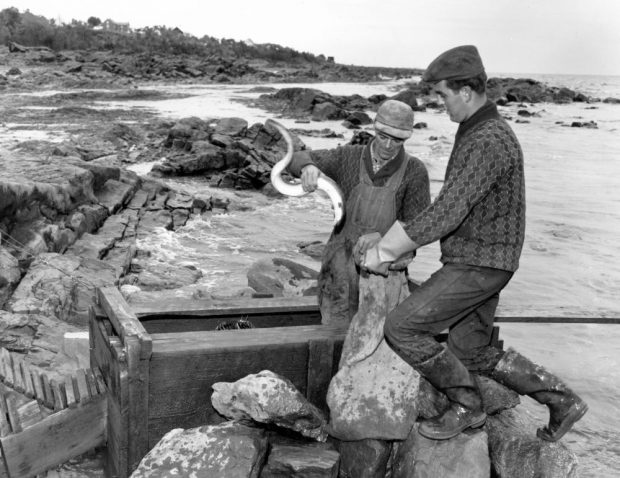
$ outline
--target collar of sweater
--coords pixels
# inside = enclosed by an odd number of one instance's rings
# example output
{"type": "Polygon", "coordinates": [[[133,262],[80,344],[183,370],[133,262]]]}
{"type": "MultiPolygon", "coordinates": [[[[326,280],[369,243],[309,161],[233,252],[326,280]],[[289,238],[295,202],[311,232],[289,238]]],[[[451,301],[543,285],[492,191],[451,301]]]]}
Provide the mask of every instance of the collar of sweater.
{"type": "Polygon", "coordinates": [[[468,119],[459,125],[458,129],[455,136],[455,143],[468,131],[479,124],[490,119],[500,118],[500,116],[495,103],[487,99],[487,102],[480,108],[468,119]]]}
{"type": "Polygon", "coordinates": [[[363,157],[364,163],[370,178],[374,181],[375,180],[392,176],[398,169],[402,163],[405,156],[404,147],[401,147],[395,158],[385,162],[376,174],[373,172],[372,159],[373,140],[364,151],[363,157]]]}

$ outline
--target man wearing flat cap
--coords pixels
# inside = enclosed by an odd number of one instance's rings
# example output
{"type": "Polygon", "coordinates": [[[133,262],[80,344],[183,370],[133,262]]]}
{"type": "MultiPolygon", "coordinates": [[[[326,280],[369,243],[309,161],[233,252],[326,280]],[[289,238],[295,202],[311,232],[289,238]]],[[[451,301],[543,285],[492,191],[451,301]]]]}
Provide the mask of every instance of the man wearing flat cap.
{"type": "MultiPolygon", "coordinates": [[[[343,192],[345,203],[345,214],[343,222],[334,229],[324,250],[318,281],[318,292],[322,323],[348,325],[358,309],[360,269],[355,263],[371,244],[375,244],[396,220],[408,222],[430,204],[430,191],[428,174],[422,162],[405,151],[404,143],[413,133],[414,114],[410,106],[400,101],[389,99],[379,106],[374,122],[375,138],[367,145],[346,145],[330,150],[308,150],[296,152],[288,169],[295,176],[300,176],[305,191],[316,190],[319,175],[326,175],[335,181],[343,192]]],[[[387,283],[396,286],[401,282],[407,283],[406,273],[408,264],[414,256],[412,252],[390,266],[387,283]]]]}
{"type": "Polygon", "coordinates": [[[468,428],[482,427],[486,419],[477,385],[470,372],[484,373],[519,393],[528,395],[549,407],[550,415],[549,424],[537,431],[538,438],[550,441],[558,441],[587,410],[587,405],[558,378],[512,349],[505,352],[490,345],[495,313],[500,293],[517,270],[524,239],[525,219],[525,195],[523,155],[519,142],[511,128],[499,114],[495,104],[486,98],[486,74],[476,46],[466,45],[448,50],[437,57],[426,69],[422,80],[433,85],[433,90],[443,101],[450,119],[459,124],[446,171],[443,187],[432,204],[410,221],[398,220],[366,254],[361,266],[371,272],[383,274],[393,259],[439,239],[443,266],[388,315],[384,329],[386,340],[396,353],[450,399],[451,405],[443,415],[421,422],[418,433],[432,439],[449,439],[468,428]],[[447,346],[443,346],[433,338],[445,329],[449,330],[447,346]]]}

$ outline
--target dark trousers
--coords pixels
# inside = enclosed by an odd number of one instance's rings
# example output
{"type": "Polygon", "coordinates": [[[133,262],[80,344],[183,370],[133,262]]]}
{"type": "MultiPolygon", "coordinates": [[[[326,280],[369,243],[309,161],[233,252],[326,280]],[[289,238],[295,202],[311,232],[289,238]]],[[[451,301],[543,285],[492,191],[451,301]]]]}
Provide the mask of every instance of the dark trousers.
{"type": "Polygon", "coordinates": [[[468,361],[475,362],[478,355],[490,344],[496,308],[499,300],[499,294],[512,277],[513,272],[484,267],[448,263],[436,272],[391,312],[387,316],[384,328],[386,340],[400,357],[414,367],[436,355],[443,350],[443,346],[436,341],[434,337],[448,328],[448,348],[467,366],[468,361]]]}

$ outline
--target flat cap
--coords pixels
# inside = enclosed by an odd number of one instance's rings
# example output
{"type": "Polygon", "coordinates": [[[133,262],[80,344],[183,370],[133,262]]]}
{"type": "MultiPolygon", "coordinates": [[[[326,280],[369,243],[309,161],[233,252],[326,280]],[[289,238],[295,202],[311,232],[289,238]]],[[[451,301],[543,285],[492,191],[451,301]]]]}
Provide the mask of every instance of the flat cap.
{"type": "Polygon", "coordinates": [[[397,138],[406,139],[412,136],[414,121],[414,114],[412,108],[405,103],[398,100],[388,99],[378,108],[374,124],[375,129],[397,138]]]}
{"type": "Polygon", "coordinates": [[[481,58],[476,47],[472,45],[464,45],[447,50],[430,63],[422,76],[422,80],[426,82],[438,82],[442,80],[455,80],[471,78],[477,76],[485,71],[481,58]]]}

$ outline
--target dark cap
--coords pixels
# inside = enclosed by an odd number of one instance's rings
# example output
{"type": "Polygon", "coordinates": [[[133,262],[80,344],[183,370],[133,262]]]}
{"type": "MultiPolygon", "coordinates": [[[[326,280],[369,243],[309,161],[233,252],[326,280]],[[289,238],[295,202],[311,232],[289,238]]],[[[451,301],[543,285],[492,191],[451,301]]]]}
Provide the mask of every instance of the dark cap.
{"type": "Polygon", "coordinates": [[[481,58],[476,47],[472,45],[463,45],[448,50],[440,55],[430,63],[422,77],[422,81],[434,83],[443,80],[455,80],[466,79],[478,76],[485,71],[481,58]]]}

